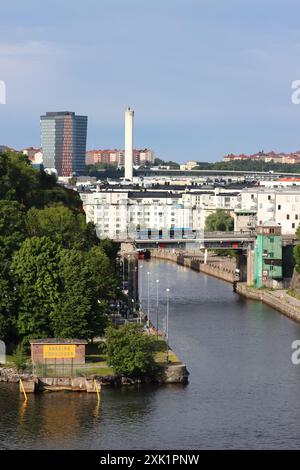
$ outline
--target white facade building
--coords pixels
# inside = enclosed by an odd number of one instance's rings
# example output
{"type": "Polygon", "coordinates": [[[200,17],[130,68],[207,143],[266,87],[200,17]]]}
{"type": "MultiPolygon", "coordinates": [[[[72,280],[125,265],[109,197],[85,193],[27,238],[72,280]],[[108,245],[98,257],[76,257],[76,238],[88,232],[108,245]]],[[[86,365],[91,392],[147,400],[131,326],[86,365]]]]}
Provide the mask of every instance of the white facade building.
{"type": "Polygon", "coordinates": [[[97,234],[100,238],[125,239],[138,232],[142,232],[150,229],[153,233],[156,231],[168,231],[173,230],[184,231],[189,234],[192,230],[199,230],[201,218],[200,215],[201,211],[200,208],[195,207],[188,201],[184,202],[182,198],[182,194],[173,194],[169,192],[137,191],[108,191],[92,193],[82,193],[83,207],[86,213],[87,222],[93,222],[97,230],[97,234]]]}
{"type": "Polygon", "coordinates": [[[248,188],[241,191],[238,204],[235,211],[235,230],[238,231],[246,230],[246,227],[252,228],[256,225],[261,225],[267,220],[273,220],[282,227],[282,234],[290,235],[294,235],[298,227],[300,219],[300,188],[259,188],[248,188]]]}
{"type": "Polygon", "coordinates": [[[218,209],[225,210],[233,217],[234,211],[238,201],[238,191],[234,192],[227,192],[223,191],[223,189],[221,193],[219,188],[214,189],[216,190],[210,191],[191,191],[187,193],[183,193],[182,196],[183,203],[185,204],[189,202],[193,206],[200,210],[199,219],[197,223],[200,230],[204,230],[207,217],[218,209]]]}

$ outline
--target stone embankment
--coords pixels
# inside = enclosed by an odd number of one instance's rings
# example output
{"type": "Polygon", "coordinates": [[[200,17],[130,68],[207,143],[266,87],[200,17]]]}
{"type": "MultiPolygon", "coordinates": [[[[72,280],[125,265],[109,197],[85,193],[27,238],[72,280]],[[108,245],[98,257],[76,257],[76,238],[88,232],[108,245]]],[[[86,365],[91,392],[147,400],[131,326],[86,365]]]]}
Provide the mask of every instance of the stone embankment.
{"type": "MultiPolygon", "coordinates": [[[[27,373],[19,373],[13,368],[0,367],[0,382],[15,383],[19,383],[21,378],[24,383],[27,392],[38,390],[39,391],[55,391],[59,390],[82,391],[94,391],[94,380],[104,386],[113,386],[117,387],[121,386],[141,384],[141,380],[123,376],[115,375],[100,376],[96,375],[88,377],[40,377],[27,373]],[[30,385],[30,388],[27,388],[26,384],[30,385]]],[[[174,384],[184,384],[188,383],[189,372],[184,364],[171,364],[162,366],[160,374],[155,378],[144,378],[143,383],[174,384]]]]}
{"type": "Polygon", "coordinates": [[[19,373],[13,368],[4,367],[0,367],[0,382],[17,383],[18,383],[21,379],[25,381],[31,380],[35,379],[33,375],[29,373],[19,373]]]}
{"type": "Polygon", "coordinates": [[[151,257],[171,261],[194,270],[200,272],[219,278],[228,282],[233,283],[235,279],[235,275],[236,263],[235,259],[209,255],[205,263],[203,254],[199,252],[194,254],[186,253],[178,253],[173,250],[168,250],[159,249],[151,251],[151,257]]]}
{"type": "Polygon", "coordinates": [[[256,289],[252,287],[248,286],[244,283],[238,283],[236,287],[236,292],[250,299],[255,300],[259,300],[279,311],[291,319],[297,322],[300,322],[300,301],[291,296],[284,290],[275,290],[273,291],[265,289],[256,289]]]}
{"type": "MultiPolygon", "coordinates": [[[[198,252],[191,254],[190,252],[182,253],[178,253],[174,250],[164,250],[158,249],[151,252],[151,257],[171,261],[183,266],[208,274],[232,283],[236,280],[235,275],[236,263],[235,259],[231,259],[223,257],[213,256],[208,256],[205,264],[203,253],[198,252]]],[[[241,295],[250,299],[261,301],[295,321],[300,323],[300,300],[288,294],[286,290],[281,290],[256,289],[243,282],[236,282],[235,291],[241,295]]],[[[300,293],[300,275],[295,270],[291,286],[296,292],[300,293]]]]}

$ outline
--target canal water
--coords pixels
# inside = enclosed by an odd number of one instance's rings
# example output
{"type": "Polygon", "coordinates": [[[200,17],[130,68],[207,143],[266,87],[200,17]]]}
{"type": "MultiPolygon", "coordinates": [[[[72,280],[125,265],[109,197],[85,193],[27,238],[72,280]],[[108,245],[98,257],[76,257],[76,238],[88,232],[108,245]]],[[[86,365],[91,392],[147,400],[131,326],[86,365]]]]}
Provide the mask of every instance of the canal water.
{"type": "Polygon", "coordinates": [[[156,279],[159,279],[160,318],[162,327],[166,308],[166,288],[170,288],[170,313],[169,320],[170,344],[187,365],[190,372],[190,383],[186,386],[170,386],[114,389],[107,388],[103,391],[100,411],[95,397],[85,393],[51,393],[31,396],[25,406],[16,386],[0,384],[0,449],[51,449],[233,449],[255,448],[268,449],[300,448],[300,367],[291,363],[291,342],[300,338],[300,326],[268,307],[258,302],[244,299],[232,292],[232,286],[222,281],[171,263],[152,261],[143,261],[143,268],[139,269],[142,286],[144,308],[147,309],[148,291],[148,271],[152,320],[156,322],[156,279]]]}

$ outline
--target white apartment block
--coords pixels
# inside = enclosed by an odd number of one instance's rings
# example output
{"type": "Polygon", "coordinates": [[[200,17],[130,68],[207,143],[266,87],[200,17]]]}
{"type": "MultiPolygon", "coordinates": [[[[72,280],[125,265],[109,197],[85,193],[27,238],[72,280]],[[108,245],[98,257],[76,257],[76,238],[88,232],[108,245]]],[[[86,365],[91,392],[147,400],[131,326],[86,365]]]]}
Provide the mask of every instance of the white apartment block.
{"type": "Polygon", "coordinates": [[[235,211],[235,231],[243,231],[255,228],[256,225],[260,225],[269,220],[273,220],[282,227],[282,234],[290,235],[294,235],[298,227],[300,220],[300,188],[295,187],[291,188],[265,188],[260,187],[256,188],[251,188],[243,189],[240,194],[238,200],[238,204],[235,211]]]}
{"type": "Polygon", "coordinates": [[[145,191],[137,191],[124,188],[98,191],[93,193],[81,192],[81,197],[86,214],[87,222],[93,222],[96,227],[98,236],[102,238],[123,239],[137,232],[149,229],[153,231],[166,231],[174,229],[179,231],[183,229],[185,233],[196,232],[202,232],[205,227],[206,218],[217,209],[224,209],[233,216],[238,197],[238,192],[228,192],[218,189],[207,191],[187,191],[183,190],[171,191],[153,188],[145,191]]]}
{"type": "Polygon", "coordinates": [[[184,202],[182,198],[182,194],[172,194],[171,192],[137,191],[115,191],[110,190],[94,193],[81,193],[82,199],[87,221],[95,224],[99,238],[125,239],[139,231],[149,229],[153,231],[176,229],[183,229],[187,232],[199,229],[201,219],[200,214],[200,209],[192,206],[189,201],[184,202]]]}
{"type": "Polygon", "coordinates": [[[194,207],[196,207],[199,211],[198,215],[199,219],[197,223],[199,230],[204,230],[207,217],[218,209],[221,209],[226,211],[233,216],[235,207],[236,207],[238,200],[238,191],[234,192],[227,192],[223,191],[223,189],[221,193],[219,188],[217,188],[213,191],[207,192],[192,191],[187,193],[182,193],[182,199],[184,204],[189,203],[194,207]]]}

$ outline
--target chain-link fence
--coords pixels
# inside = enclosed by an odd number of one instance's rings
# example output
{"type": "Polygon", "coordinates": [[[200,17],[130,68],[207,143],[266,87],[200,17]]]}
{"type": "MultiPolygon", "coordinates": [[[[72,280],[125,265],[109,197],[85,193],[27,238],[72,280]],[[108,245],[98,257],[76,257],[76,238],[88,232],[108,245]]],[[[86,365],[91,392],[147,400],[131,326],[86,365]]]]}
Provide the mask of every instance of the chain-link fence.
{"type": "Polygon", "coordinates": [[[93,374],[97,375],[101,369],[100,367],[96,367],[91,363],[82,364],[66,363],[38,363],[34,365],[34,374],[40,377],[73,377],[88,376],[93,374]]]}

